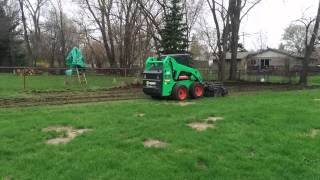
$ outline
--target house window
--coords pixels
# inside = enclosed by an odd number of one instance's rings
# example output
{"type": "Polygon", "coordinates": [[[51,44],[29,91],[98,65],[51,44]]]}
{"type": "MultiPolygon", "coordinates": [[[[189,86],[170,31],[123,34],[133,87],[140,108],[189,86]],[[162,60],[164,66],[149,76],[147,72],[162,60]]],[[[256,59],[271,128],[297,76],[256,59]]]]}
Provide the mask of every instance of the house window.
{"type": "Polygon", "coordinates": [[[252,66],[256,65],[256,60],[251,60],[251,64],[252,66]]]}
{"type": "Polygon", "coordinates": [[[260,67],[261,69],[265,69],[269,68],[270,64],[270,59],[261,59],[260,62],[260,67]]]}

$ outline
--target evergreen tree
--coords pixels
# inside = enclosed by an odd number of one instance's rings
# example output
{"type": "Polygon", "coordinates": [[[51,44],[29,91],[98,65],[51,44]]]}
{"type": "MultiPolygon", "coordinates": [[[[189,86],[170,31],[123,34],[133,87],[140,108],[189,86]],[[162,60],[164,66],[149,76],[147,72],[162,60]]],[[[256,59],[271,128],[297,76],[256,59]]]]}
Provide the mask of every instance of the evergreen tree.
{"type": "Polygon", "coordinates": [[[182,7],[182,3],[181,0],[171,0],[170,5],[169,5],[167,14],[165,16],[165,25],[161,32],[162,41],[161,42],[164,54],[181,53],[185,53],[187,49],[188,44],[187,33],[187,25],[185,21],[184,20],[184,15],[182,7]]]}
{"type": "Polygon", "coordinates": [[[24,60],[23,49],[21,48],[22,40],[18,38],[20,37],[18,36],[22,33],[17,30],[19,25],[19,23],[18,10],[15,10],[8,6],[8,1],[4,0],[0,0],[0,25],[1,23],[0,30],[0,66],[9,66],[24,65],[24,60]]]}

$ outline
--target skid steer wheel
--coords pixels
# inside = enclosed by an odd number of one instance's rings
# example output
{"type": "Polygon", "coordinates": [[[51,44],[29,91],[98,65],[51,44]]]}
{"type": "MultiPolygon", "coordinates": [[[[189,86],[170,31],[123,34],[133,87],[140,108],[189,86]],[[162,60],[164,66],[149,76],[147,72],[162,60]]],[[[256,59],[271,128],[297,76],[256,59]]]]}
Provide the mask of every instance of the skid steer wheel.
{"type": "Polygon", "coordinates": [[[188,90],[186,86],[182,85],[176,85],[173,90],[173,97],[176,99],[180,101],[185,101],[183,100],[187,99],[188,95],[188,90]]]}
{"type": "Polygon", "coordinates": [[[190,93],[191,97],[195,99],[198,98],[202,97],[204,93],[204,88],[202,84],[196,82],[194,83],[190,86],[190,93]]]}
{"type": "Polygon", "coordinates": [[[153,95],[152,94],[151,98],[157,100],[161,100],[163,98],[161,96],[153,95]]]}

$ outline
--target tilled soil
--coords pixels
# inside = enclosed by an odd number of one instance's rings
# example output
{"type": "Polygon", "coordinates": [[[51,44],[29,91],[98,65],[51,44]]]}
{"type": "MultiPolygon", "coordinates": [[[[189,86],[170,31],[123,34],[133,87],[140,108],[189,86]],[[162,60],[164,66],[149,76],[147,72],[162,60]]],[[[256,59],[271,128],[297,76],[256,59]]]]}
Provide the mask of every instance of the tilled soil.
{"type": "MultiPolygon", "coordinates": [[[[4,98],[0,99],[0,108],[19,107],[37,106],[44,105],[52,105],[71,104],[93,102],[100,102],[113,101],[126,100],[145,99],[150,97],[143,94],[141,86],[130,86],[128,87],[115,88],[109,89],[92,91],[82,92],[73,92],[69,91],[61,92],[52,91],[44,92],[33,92],[31,97],[25,98],[12,98],[8,99],[4,98]]],[[[297,85],[279,84],[266,83],[236,82],[229,82],[224,84],[229,91],[229,95],[240,95],[262,91],[268,90],[277,91],[298,90],[306,88],[297,85]]],[[[320,88],[318,87],[308,87],[308,89],[313,88],[320,88]]]]}
{"type": "Polygon", "coordinates": [[[73,104],[78,103],[95,102],[116,101],[123,100],[142,99],[146,97],[141,90],[141,88],[130,88],[126,89],[121,88],[117,89],[103,90],[88,92],[78,92],[74,93],[70,92],[65,92],[55,93],[51,94],[50,92],[42,93],[37,93],[34,97],[26,98],[2,99],[0,99],[0,107],[6,107],[4,108],[13,107],[26,107],[31,106],[50,105],[73,104]]]}

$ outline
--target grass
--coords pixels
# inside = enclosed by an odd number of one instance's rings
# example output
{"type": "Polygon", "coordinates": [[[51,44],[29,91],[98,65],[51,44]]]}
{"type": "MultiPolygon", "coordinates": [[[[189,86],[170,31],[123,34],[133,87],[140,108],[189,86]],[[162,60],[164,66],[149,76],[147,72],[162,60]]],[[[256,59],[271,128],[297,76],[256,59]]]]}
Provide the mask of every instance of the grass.
{"type": "MultiPolygon", "coordinates": [[[[242,80],[251,81],[261,81],[262,78],[264,78],[265,82],[278,83],[289,83],[290,81],[288,77],[284,76],[266,75],[267,76],[261,75],[246,75],[240,78],[244,79],[242,80]]],[[[308,78],[308,85],[312,86],[315,85],[320,85],[320,76],[318,75],[310,75],[308,78]]],[[[293,76],[291,79],[291,83],[298,83],[299,81],[299,77],[297,76],[293,76]]]]}
{"type": "Polygon", "coordinates": [[[311,130],[320,127],[320,118],[319,114],[320,102],[313,99],[320,99],[320,90],[307,90],[276,93],[272,92],[265,92],[254,95],[228,97],[215,99],[209,98],[194,101],[194,105],[185,107],[177,106],[175,101],[166,101],[146,100],[74,105],[8,109],[0,109],[0,179],[8,177],[15,179],[155,179],[254,179],[320,179],[320,135],[313,138],[308,136],[311,130]],[[48,145],[44,143],[48,136],[42,129],[54,125],[71,126],[77,128],[89,128],[94,130],[76,138],[66,145],[48,145]],[[186,124],[208,118],[210,116],[223,116],[224,120],[216,122],[216,128],[202,132],[198,132],[190,128],[186,124]],[[145,148],[142,144],[144,140],[150,138],[157,139],[167,142],[168,146],[162,149],[145,148]],[[136,116],[137,113],[144,113],[143,117],[136,116]]]}
{"type": "Polygon", "coordinates": [[[10,74],[0,74],[0,97],[14,97],[29,96],[31,91],[72,91],[91,90],[95,90],[103,88],[108,88],[120,85],[123,83],[128,83],[133,81],[134,77],[130,77],[124,78],[126,77],[104,76],[97,76],[91,75],[87,76],[88,85],[81,85],[77,82],[77,78],[73,79],[73,83],[66,85],[64,84],[65,80],[65,76],[55,76],[51,75],[51,76],[46,75],[38,76],[26,76],[26,90],[23,89],[24,84],[23,81],[23,77],[10,74]]]}

